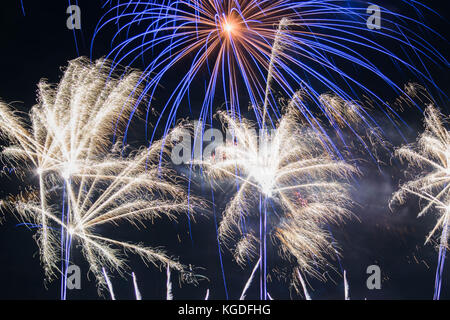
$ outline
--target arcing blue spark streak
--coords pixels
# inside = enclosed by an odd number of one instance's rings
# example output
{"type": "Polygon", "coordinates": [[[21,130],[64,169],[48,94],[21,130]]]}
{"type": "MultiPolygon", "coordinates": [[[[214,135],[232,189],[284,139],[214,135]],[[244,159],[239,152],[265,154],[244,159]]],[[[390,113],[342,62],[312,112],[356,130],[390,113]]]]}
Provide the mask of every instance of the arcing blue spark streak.
{"type": "MultiPolygon", "coordinates": [[[[436,89],[437,85],[426,68],[429,64],[448,65],[448,61],[423,38],[415,33],[409,26],[416,26],[433,33],[424,23],[381,7],[382,30],[368,30],[366,23],[369,16],[365,11],[370,3],[358,1],[359,6],[353,6],[347,1],[327,0],[323,1],[253,0],[228,0],[222,1],[176,0],[159,3],[152,1],[118,1],[116,6],[109,0],[104,3],[113,5],[100,20],[92,40],[91,49],[100,31],[112,22],[118,25],[108,57],[114,60],[116,64],[134,64],[138,59],[151,60],[145,66],[143,82],[146,86],[142,98],[148,93],[151,97],[146,115],[159,101],[155,100],[163,83],[172,94],[156,109],[161,111],[156,127],[165,123],[164,132],[168,131],[179,110],[193,90],[198,94],[197,86],[205,79],[206,87],[202,99],[201,114],[212,113],[214,104],[225,102],[229,109],[240,113],[243,92],[254,108],[257,119],[261,121],[259,106],[264,100],[270,60],[277,34],[277,26],[284,22],[281,43],[272,69],[273,87],[284,96],[292,97],[298,89],[302,89],[310,95],[316,106],[307,106],[302,112],[306,118],[312,117],[312,107],[329,117],[319,98],[322,92],[331,93],[347,101],[352,101],[361,96],[366,96],[373,100],[396,128],[401,118],[378,94],[374,83],[382,83],[394,93],[404,94],[403,90],[382,69],[391,70],[384,66],[389,60],[416,75],[436,89]],[[359,71],[357,75],[347,72],[345,67],[358,66],[359,71]],[[407,53],[403,58],[394,51],[400,47],[407,53]],[[372,54],[382,57],[376,61],[370,58],[372,54]],[[412,63],[411,59],[416,59],[421,68],[412,63]],[[396,49],[387,49],[394,44],[396,49]]],[[[280,114],[277,99],[271,92],[268,103],[269,119],[280,114]]],[[[418,11],[418,2],[410,5],[418,11]]],[[[347,123],[347,127],[354,131],[351,124],[347,123]]],[[[368,126],[377,127],[372,121],[368,126]]]]}

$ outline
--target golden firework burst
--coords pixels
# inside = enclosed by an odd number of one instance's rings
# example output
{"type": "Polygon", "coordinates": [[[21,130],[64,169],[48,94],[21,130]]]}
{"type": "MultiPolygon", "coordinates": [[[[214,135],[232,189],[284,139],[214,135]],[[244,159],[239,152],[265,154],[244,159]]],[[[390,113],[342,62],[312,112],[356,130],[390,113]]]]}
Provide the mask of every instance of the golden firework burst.
{"type": "Polygon", "coordinates": [[[239,240],[235,252],[235,257],[238,263],[243,263],[246,259],[255,255],[254,249],[261,246],[257,234],[246,233],[241,227],[241,218],[254,214],[260,197],[272,201],[283,210],[270,232],[285,257],[293,257],[304,272],[315,273],[311,261],[324,262],[326,253],[332,252],[329,233],[321,228],[324,223],[341,221],[343,217],[350,215],[348,208],[350,201],[348,185],[343,181],[357,171],[353,166],[342,161],[335,160],[324,150],[321,137],[314,132],[299,125],[298,112],[295,108],[289,107],[273,131],[261,131],[257,135],[255,123],[221,111],[218,115],[234,139],[216,148],[214,155],[201,162],[209,176],[219,181],[230,179],[236,182],[238,186],[236,193],[226,207],[219,229],[219,234],[222,240],[234,239],[237,234],[239,240]]]}
{"type": "Polygon", "coordinates": [[[437,108],[431,105],[425,110],[425,130],[419,137],[416,143],[399,148],[396,153],[399,158],[408,162],[410,166],[423,171],[417,178],[407,182],[400,186],[400,188],[393,196],[390,204],[396,203],[405,204],[408,194],[414,195],[425,201],[426,205],[422,208],[418,215],[420,218],[434,207],[440,215],[434,227],[426,238],[426,244],[441,227],[443,230],[440,241],[441,245],[448,248],[448,234],[447,229],[449,224],[450,214],[450,133],[446,126],[448,123],[448,118],[444,117],[437,108]]]}
{"type": "Polygon", "coordinates": [[[37,190],[3,201],[3,206],[18,212],[21,218],[38,226],[37,240],[46,274],[50,279],[58,269],[57,264],[61,259],[61,232],[69,242],[74,241],[80,246],[100,286],[106,286],[101,267],[106,266],[121,272],[126,265],[123,253],[129,252],[139,255],[146,261],[167,266],[187,275],[183,265],[162,250],[114,239],[100,234],[99,226],[110,224],[119,227],[120,223],[127,221],[135,225],[154,220],[163,216],[174,219],[177,213],[191,209],[196,199],[191,198],[189,202],[186,194],[174,173],[164,166],[164,160],[170,146],[168,138],[166,144],[159,140],[148,147],[135,152],[128,152],[118,144],[111,144],[112,132],[122,127],[123,122],[134,109],[134,97],[141,92],[137,85],[140,75],[137,71],[127,72],[120,78],[110,74],[109,63],[103,59],[91,64],[85,59],[78,59],[70,62],[59,85],[55,87],[42,80],[39,85],[39,102],[30,112],[29,123],[16,111],[4,104],[0,104],[0,133],[11,143],[2,152],[3,158],[12,163],[24,175],[35,175],[39,181],[37,190]]]}

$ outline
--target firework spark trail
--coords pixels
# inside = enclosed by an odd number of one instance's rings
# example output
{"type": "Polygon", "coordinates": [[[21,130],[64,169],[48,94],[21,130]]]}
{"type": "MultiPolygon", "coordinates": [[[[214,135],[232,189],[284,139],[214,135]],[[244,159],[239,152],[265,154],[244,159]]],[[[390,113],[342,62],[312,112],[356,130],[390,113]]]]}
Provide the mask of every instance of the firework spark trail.
{"type": "MultiPolygon", "coordinates": [[[[146,261],[167,266],[179,271],[185,280],[191,280],[183,265],[169,256],[162,250],[117,240],[98,234],[98,227],[108,225],[119,227],[121,223],[128,222],[135,226],[163,217],[175,220],[177,213],[186,211],[194,206],[196,199],[192,196],[188,205],[187,196],[173,172],[165,167],[160,154],[167,155],[170,144],[157,141],[148,148],[122,155],[127,150],[110,142],[112,126],[122,115],[128,115],[134,104],[133,94],[140,74],[132,72],[118,79],[110,78],[106,61],[98,61],[91,65],[84,58],[71,61],[58,87],[42,81],[39,85],[39,104],[32,108],[30,115],[31,122],[29,127],[19,114],[4,104],[0,104],[0,134],[11,144],[2,151],[3,159],[15,164],[23,176],[35,171],[39,180],[38,189],[2,202],[3,206],[18,213],[21,218],[39,226],[37,237],[43,264],[48,278],[54,276],[58,261],[63,259],[68,263],[72,241],[79,245],[100,287],[107,285],[101,271],[103,266],[122,273],[127,264],[120,251],[137,254],[146,261]],[[66,210],[62,214],[56,199],[60,199],[60,190],[64,187],[66,210]],[[58,227],[64,236],[65,245],[59,250],[58,227]]],[[[65,271],[61,270],[64,282],[65,271]]]]}
{"type": "MultiPolygon", "coordinates": [[[[329,244],[330,238],[327,232],[320,227],[324,222],[340,222],[343,217],[351,215],[346,207],[351,204],[346,184],[341,182],[357,171],[354,167],[344,162],[333,160],[323,147],[320,137],[315,133],[300,126],[298,120],[298,111],[290,107],[282,117],[272,135],[264,131],[260,132],[259,142],[256,133],[255,124],[247,120],[225,112],[218,113],[222,122],[233,135],[233,140],[217,147],[214,156],[195,163],[203,166],[206,173],[217,182],[230,179],[239,182],[239,189],[226,207],[219,229],[219,236],[226,245],[237,236],[239,240],[234,251],[236,261],[241,264],[251,257],[257,244],[260,250],[260,261],[265,260],[266,253],[263,247],[264,235],[270,233],[285,258],[294,258],[303,271],[320,277],[312,265],[313,260],[325,262],[325,253],[335,252],[329,244]],[[256,230],[244,231],[240,223],[241,219],[251,216],[252,208],[261,197],[269,199],[282,208],[283,215],[272,215],[277,222],[267,222],[267,210],[260,210],[259,215],[262,238],[253,234],[256,230]]],[[[261,298],[266,299],[266,285],[261,298]]],[[[264,274],[265,266],[260,266],[260,273],[264,274]]],[[[267,279],[262,279],[263,284],[267,279]]]]}
{"type": "Polygon", "coordinates": [[[256,272],[260,266],[261,257],[260,257],[252,271],[252,272],[249,279],[247,281],[240,297],[239,300],[244,300],[246,296],[246,293],[250,286],[253,280],[254,276],[256,273],[256,272]]]}
{"type": "Polygon", "coordinates": [[[26,15],[25,12],[23,1],[24,0],[20,0],[21,9],[24,16],[26,15]]]}
{"type": "Polygon", "coordinates": [[[418,178],[405,183],[401,185],[399,190],[394,194],[390,204],[397,203],[404,204],[409,194],[415,195],[426,202],[424,208],[419,212],[418,217],[422,216],[434,208],[440,215],[434,227],[425,239],[425,245],[431,240],[436,233],[438,229],[442,228],[440,240],[438,264],[436,276],[434,299],[439,300],[442,277],[442,273],[446,250],[448,249],[448,227],[450,216],[450,132],[445,128],[449,121],[434,106],[430,105],[425,112],[425,131],[419,136],[418,140],[415,144],[404,146],[396,151],[398,157],[408,162],[410,166],[422,170],[418,178]]]}
{"type": "Polygon", "coordinates": [[[277,32],[274,39],[274,43],[271,50],[270,60],[268,70],[264,100],[262,116],[262,124],[261,128],[265,129],[266,128],[265,124],[268,113],[268,108],[269,100],[271,92],[271,86],[272,84],[276,60],[281,53],[283,45],[283,39],[285,31],[284,30],[289,26],[290,22],[288,18],[284,18],[279,21],[277,32]]]}
{"type": "MultiPolygon", "coordinates": [[[[297,88],[302,88],[309,94],[320,111],[326,114],[326,106],[321,103],[320,92],[328,92],[349,102],[357,98],[355,92],[360,91],[374,100],[396,127],[395,120],[401,120],[396,112],[379,97],[369,84],[360,81],[338,66],[337,60],[356,66],[378,77],[396,93],[403,92],[375,63],[367,58],[367,51],[383,55],[395,64],[411,71],[432,86],[437,87],[425,66],[426,62],[448,65],[448,61],[424,39],[407,27],[413,25],[434,32],[421,22],[382,8],[383,32],[367,29],[367,2],[360,2],[358,7],[342,6],[342,0],[296,1],[281,0],[271,1],[237,0],[215,1],[181,0],[158,3],[151,1],[126,1],[110,8],[98,24],[91,45],[91,56],[94,42],[103,28],[112,23],[123,22],[113,40],[113,47],[109,56],[117,63],[132,63],[152,51],[158,52],[146,66],[143,80],[148,81],[144,90],[154,97],[158,86],[179,65],[185,65],[185,71],[181,72],[170,97],[162,107],[161,115],[154,129],[167,117],[165,128],[166,132],[174,121],[179,106],[185,102],[193,86],[202,83],[202,75],[207,74],[201,114],[204,119],[212,112],[216,91],[221,90],[229,112],[240,114],[239,86],[244,88],[253,107],[267,103],[272,118],[280,116],[275,96],[271,95],[266,99],[265,91],[267,84],[273,82],[285,96],[293,96],[297,88]],[[276,59],[271,59],[280,31],[275,27],[283,21],[289,21],[288,29],[284,30],[279,44],[284,47],[276,59]],[[406,58],[399,57],[385,45],[393,42],[405,49],[406,58]],[[412,56],[420,61],[421,71],[409,61],[412,56]],[[192,62],[186,66],[185,61],[188,56],[193,57],[192,62]],[[313,81],[319,84],[320,90],[315,90],[312,85],[313,81]]],[[[310,107],[305,105],[302,109],[305,117],[310,118],[310,107]]],[[[370,117],[362,108],[355,112],[360,117],[370,117]]],[[[420,9],[418,5],[406,3],[416,10],[420,9]]],[[[259,122],[262,116],[255,110],[259,122]]]]}
{"type": "MultiPolygon", "coordinates": [[[[445,261],[447,248],[445,246],[441,245],[440,245],[439,249],[438,262],[436,270],[435,285],[435,290],[433,298],[435,300],[439,300],[441,291],[442,282],[442,278],[445,261]]],[[[446,221],[443,227],[443,230],[441,236],[441,243],[447,240],[443,240],[449,237],[448,236],[448,221],[446,221]]]]}
{"type": "Polygon", "coordinates": [[[115,297],[112,284],[106,272],[105,268],[102,268],[102,270],[105,280],[107,284],[108,289],[111,297],[111,300],[116,300],[115,297]]]}
{"type": "Polygon", "coordinates": [[[134,289],[136,300],[142,300],[142,297],[137,284],[137,279],[134,272],[132,272],[133,283],[134,289]]]}
{"type": "Polygon", "coordinates": [[[265,196],[263,201],[260,194],[259,214],[260,218],[259,225],[259,235],[260,261],[260,300],[267,300],[267,262],[266,258],[267,250],[267,244],[266,240],[267,234],[267,200],[265,196]]]}
{"type": "Polygon", "coordinates": [[[345,269],[344,271],[344,275],[343,273],[344,281],[344,286],[345,300],[350,300],[349,287],[347,279],[347,274],[345,269]]]}
{"type": "Polygon", "coordinates": [[[307,287],[305,282],[299,270],[300,269],[296,269],[296,274],[301,284],[306,301],[307,300],[311,300],[311,298],[307,289],[307,287]]]}
{"type": "Polygon", "coordinates": [[[166,288],[166,300],[173,300],[172,288],[171,275],[171,271],[169,266],[167,266],[166,277],[167,275],[166,288]]]}

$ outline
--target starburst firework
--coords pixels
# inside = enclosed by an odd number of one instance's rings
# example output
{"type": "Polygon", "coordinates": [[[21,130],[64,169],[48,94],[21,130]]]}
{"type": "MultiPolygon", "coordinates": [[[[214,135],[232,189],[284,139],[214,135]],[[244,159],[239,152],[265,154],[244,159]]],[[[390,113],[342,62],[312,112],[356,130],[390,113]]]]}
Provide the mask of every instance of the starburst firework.
{"type": "MultiPolygon", "coordinates": [[[[162,264],[182,272],[185,268],[162,250],[114,239],[100,234],[98,227],[110,224],[117,226],[121,223],[127,221],[135,225],[164,216],[174,220],[178,212],[190,209],[187,196],[171,171],[163,166],[163,161],[170,144],[157,141],[147,148],[134,152],[128,152],[117,144],[110,143],[112,130],[121,128],[121,119],[126,119],[134,103],[133,95],[138,93],[136,83],[140,76],[137,72],[130,72],[121,78],[109,77],[108,62],[101,60],[91,65],[84,58],[71,61],[58,87],[54,87],[43,81],[39,84],[39,103],[30,111],[30,124],[26,123],[19,114],[4,104],[0,104],[0,132],[11,144],[3,150],[3,157],[21,170],[23,175],[38,175],[39,183],[37,190],[12,198],[2,203],[7,207],[18,212],[21,218],[40,227],[37,235],[42,261],[47,275],[50,279],[57,269],[57,261],[68,263],[72,240],[80,246],[100,286],[106,286],[101,267],[106,266],[121,272],[127,264],[121,252],[134,253],[155,264],[162,264]]],[[[189,203],[193,204],[195,199],[191,198],[189,203]]]]}
{"type": "MultiPolygon", "coordinates": [[[[344,66],[356,67],[378,79],[394,92],[403,92],[377,62],[369,57],[370,52],[394,60],[396,67],[402,66],[433,85],[433,80],[428,76],[427,70],[419,70],[417,66],[409,62],[411,57],[435,63],[447,64],[446,59],[421,37],[412,30],[412,26],[429,28],[419,21],[378,6],[383,23],[382,31],[367,28],[368,14],[366,1],[349,2],[336,0],[301,1],[289,0],[226,0],[222,1],[206,0],[126,1],[105,1],[112,6],[100,20],[92,41],[92,45],[102,29],[113,23],[119,28],[112,41],[112,49],[108,57],[120,64],[127,63],[133,64],[142,58],[145,67],[144,78],[149,80],[144,90],[155,96],[160,84],[166,85],[163,80],[170,77],[173,87],[169,97],[161,107],[162,113],[157,125],[165,120],[166,131],[179,112],[179,106],[190,104],[190,96],[199,94],[198,84],[205,88],[201,112],[203,119],[212,113],[213,106],[225,102],[232,112],[240,113],[243,93],[253,106],[267,104],[266,111],[271,118],[280,116],[275,95],[266,95],[266,83],[270,83],[285,96],[292,96],[297,89],[302,88],[311,96],[313,103],[301,109],[305,116],[311,117],[312,109],[326,115],[340,113],[328,108],[319,97],[324,91],[349,102],[362,94],[371,98],[394,124],[400,117],[377,93],[377,88],[350,71],[344,66]],[[404,57],[395,53],[399,45],[406,51],[404,57]],[[396,44],[395,48],[389,49],[392,42],[396,44]],[[152,57],[150,61],[145,61],[148,56],[152,57]]],[[[364,108],[354,108],[354,117],[368,117],[364,108]]],[[[419,12],[426,7],[418,3],[404,2],[419,12]]],[[[352,122],[340,121],[341,126],[352,127],[352,122]]],[[[263,116],[255,109],[259,121],[263,116]]],[[[151,100],[152,108],[158,103],[151,100]]]]}
{"type": "MultiPolygon", "coordinates": [[[[233,141],[217,147],[213,156],[201,162],[210,176],[218,181],[234,178],[238,187],[236,193],[226,207],[219,229],[219,237],[228,244],[236,236],[239,240],[235,252],[235,258],[240,265],[256,253],[256,248],[260,247],[261,264],[265,265],[266,233],[270,234],[284,257],[294,257],[303,272],[319,275],[311,262],[319,264],[325,261],[326,254],[333,252],[328,233],[321,228],[324,223],[341,221],[345,217],[350,215],[348,208],[350,202],[347,184],[343,181],[356,171],[353,166],[342,161],[333,160],[328,152],[325,152],[321,138],[314,132],[301,127],[297,118],[298,114],[295,108],[289,108],[279,122],[274,132],[270,134],[266,131],[261,131],[258,138],[254,124],[249,121],[224,112],[218,113],[222,122],[233,135],[233,141]],[[265,210],[260,210],[260,223],[259,238],[257,232],[243,227],[243,220],[254,213],[253,209],[262,198],[265,210]],[[281,208],[281,213],[272,212],[273,218],[268,223],[268,207],[270,205],[281,208]]],[[[262,298],[266,299],[267,295],[263,293],[262,298]]]]}

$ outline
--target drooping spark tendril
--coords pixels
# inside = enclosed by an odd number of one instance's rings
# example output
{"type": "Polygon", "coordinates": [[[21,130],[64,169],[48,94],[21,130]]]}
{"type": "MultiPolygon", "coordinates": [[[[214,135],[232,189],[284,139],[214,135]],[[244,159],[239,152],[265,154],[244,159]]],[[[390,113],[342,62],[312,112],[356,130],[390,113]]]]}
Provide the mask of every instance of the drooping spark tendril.
{"type": "MultiPolygon", "coordinates": [[[[91,47],[103,28],[114,22],[119,28],[112,42],[112,49],[109,57],[116,62],[133,64],[137,59],[151,57],[150,61],[145,63],[144,79],[149,80],[144,90],[155,98],[159,85],[168,86],[164,79],[169,77],[174,85],[173,92],[161,107],[162,112],[156,126],[166,117],[165,131],[174,122],[179,106],[190,105],[190,94],[204,84],[205,88],[200,116],[205,120],[212,112],[213,105],[221,105],[224,101],[231,112],[241,114],[242,93],[247,92],[244,101],[250,100],[252,106],[267,105],[264,111],[270,113],[272,119],[280,117],[275,94],[266,95],[266,84],[270,83],[285,96],[293,96],[296,90],[301,89],[310,95],[314,106],[305,105],[300,109],[307,119],[315,118],[310,109],[317,108],[328,117],[332,112],[325,112],[327,108],[319,98],[322,93],[329,93],[346,101],[353,101],[364,94],[376,102],[389,119],[400,120],[398,114],[380,98],[371,83],[351,74],[348,70],[357,67],[359,74],[364,72],[373,75],[399,94],[402,90],[377,63],[368,57],[372,53],[386,57],[383,61],[393,61],[396,69],[402,67],[414,73],[422,80],[432,86],[437,86],[425,66],[427,62],[448,65],[447,60],[423,38],[410,29],[413,25],[434,33],[425,24],[412,18],[381,8],[383,25],[382,30],[370,30],[367,26],[367,3],[357,1],[350,7],[346,1],[328,0],[299,1],[279,0],[235,0],[215,1],[186,0],[158,2],[152,1],[119,1],[110,8],[98,24],[91,47]],[[405,52],[404,58],[395,53],[400,45],[405,52]],[[179,81],[170,75],[176,70],[179,81]],[[396,49],[388,49],[391,43],[395,43],[396,49]],[[282,49],[275,55],[277,45],[282,49]],[[415,57],[418,63],[411,61],[415,57]]],[[[356,108],[355,117],[369,118],[362,108],[356,108]]],[[[420,4],[404,1],[418,11],[420,4]]],[[[342,122],[346,127],[352,127],[350,122],[342,122]]],[[[153,107],[160,102],[149,100],[153,107]]],[[[256,109],[258,121],[263,117],[256,109]]]]}
{"type": "Polygon", "coordinates": [[[425,131],[419,136],[418,141],[414,144],[404,146],[397,150],[397,156],[408,162],[412,166],[422,171],[417,178],[403,184],[400,188],[393,196],[391,203],[396,203],[404,204],[409,194],[414,195],[425,201],[426,204],[419,213],[418,217],[422,216],[433,209],[438,213],[439,217],[434,227],[426,238],[425,244],[429,242],[440,228],[442,230],[440,238],[438,265],[436,275],[434,298],[438,300],[440,295],[443,268],[445,257],[445,253],[448,248],[450,213],[450,132],[446,127],[448,124],[448,118],[444,117],[435,106],[430,105],[425,112],[425,131]]]}
{"type": "Polygon", "coordinates": [[[234,250],[235,259],[240,265],[255,255],[259,246],[261,284],[261,299],[267,299],[266,276],[267,265],[266,256],[267,245],[266,238],[269,233],[285,258],[293,258],[303,272],[319,276],[313,265],[313,260],[318,264],[326,262],[325,254],[334,252],[328,233],[320,226],[327,222],[337,222],[350,214],[347,208],[351,203],[346,185],[343,181],[356,171],[354,167],[342,161],[333,160],[329,153],[325,151],[321,138],[311,130],[305,129],[299,124],[297,109],[288,108],[271,135],[264,129],[257,137],[255,124],[234,114],[223,112],[218,113],[222,122],[233,135],[233,140],[218,146],[211,157],[199,162],[203,167],[208,175],[216,181],[233,180],[238,184],[237,191],[226,207],[219,228],[219,237],[228,245],[235,237],[239,240],[234,250]],[[259,211],[260,231],[244,230],[241,223],[242,218],[249,218],[252,214],[252,210],[258,202],[265,207],[259,211]],[[281,207],[281,213],[270,212],[266,209],[269,204],[281,207]]]}
{"type": "Polygon", "coordinates": [[[63,285],[70,257],[70,250],[74,243],[80,247],[100,288],[106,285],[102,272],[103,267],[122,272],[126,266],[126,260],[122,253],[132,253],[156,265],[161,264],[181,272],[183,277],[187,275],[184,266],[161,250],[108,237],[101,234],[99,227],[110,225],[118,227],[125,221],[137,226],[162,217],[175,219],[178,213],[193,208],[196,199],[192,196],[188,204],[187,196],[173,172],[164,166],[164,156],[171,144],[156,140],[150,147],[123,155],[126,149],[111,143],[112,131],[117,120],[127,116],[133,107],[136,84],[140,76],[137,72],[129,72],[119,78],[109,77],[108,61],[100,60],[92,64],[87,59],[78,59],[70,62],[59,85],[53,86],[42,80],[39,84],[39,103],[31,109],[28,122],[16,111],[0,102],[0,134],[11,144],[2,151],[3,159],[11,163],[25,176],[35,176],[39,186],[34,190],[2,201],[2,206],[19,213],[21,219],[41,227],[35,236],[40,249],[41,260],[48,278],[54,277],[58,262],[63,262],[61,270],[63,285]],[[61,205],[61,192],[64,200],[61,205]]]}

